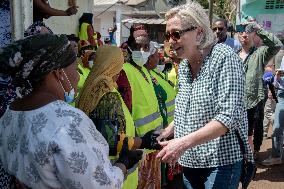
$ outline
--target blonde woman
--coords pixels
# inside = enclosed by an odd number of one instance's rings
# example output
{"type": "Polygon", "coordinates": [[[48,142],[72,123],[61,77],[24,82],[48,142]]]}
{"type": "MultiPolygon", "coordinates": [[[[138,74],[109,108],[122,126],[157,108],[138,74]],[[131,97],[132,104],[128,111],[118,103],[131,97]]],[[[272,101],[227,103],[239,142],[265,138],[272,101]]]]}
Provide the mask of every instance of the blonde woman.
{"type": "Polygon", "coordinates": [[[216,44],[216,40],[210,27],[209,20],[204,10],[197,2],[189,1],[187,4],[173,8],[166,15],[166,38],[179,58],[183,59],[179,65],[179,91],[175,103],[175,108],[174,123],[170,124],[161,135],[159,139],[164,138],[174,133],[175,139],[159,143],[164,147],[157,156],[164,162],[171,163],[179,162],[183,166],[184,176],[184,184],[186,188],[205,188],[207,189],[216,188],[220,189],[237,188],[240,180],[243,155],[239,143],[237,135],[239,134],[243,142],[246,155],[253,162],[252,154],[248,144],[247,131],[247,121],[244,100],[244,81],[243,64],[231,48],[223,44],[216,44]]]}

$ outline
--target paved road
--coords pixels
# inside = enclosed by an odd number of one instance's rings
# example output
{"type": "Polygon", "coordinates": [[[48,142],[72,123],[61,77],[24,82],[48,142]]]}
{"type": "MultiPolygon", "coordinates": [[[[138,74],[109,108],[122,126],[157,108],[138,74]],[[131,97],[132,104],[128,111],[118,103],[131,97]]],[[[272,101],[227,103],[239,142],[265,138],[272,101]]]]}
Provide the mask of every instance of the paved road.
{"type": "MultiPolygon", "coordinates": [[[[256,176],[254,180],[249,186],[248,188],[251,189],[284,189],[284,156],[281,165],[269,166],[262,166],[258,164],[258,168],[256,176]]],[[[261,161],[265,159],[270,155],[271,149],[271,139],[265,139],[261,148],[261,150],[259,154],[259,161],[261,161]]]]}

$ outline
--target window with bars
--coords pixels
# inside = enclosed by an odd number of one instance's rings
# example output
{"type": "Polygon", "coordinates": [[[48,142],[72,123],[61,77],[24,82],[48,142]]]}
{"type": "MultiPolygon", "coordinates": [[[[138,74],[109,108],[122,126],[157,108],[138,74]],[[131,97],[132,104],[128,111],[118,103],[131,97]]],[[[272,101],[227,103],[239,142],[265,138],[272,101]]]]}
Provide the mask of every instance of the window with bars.
{"type": "Polygon", "coordinates": [[[284,0],[266,0],[265,10],[266,9],[284,9],[284,0]]]}

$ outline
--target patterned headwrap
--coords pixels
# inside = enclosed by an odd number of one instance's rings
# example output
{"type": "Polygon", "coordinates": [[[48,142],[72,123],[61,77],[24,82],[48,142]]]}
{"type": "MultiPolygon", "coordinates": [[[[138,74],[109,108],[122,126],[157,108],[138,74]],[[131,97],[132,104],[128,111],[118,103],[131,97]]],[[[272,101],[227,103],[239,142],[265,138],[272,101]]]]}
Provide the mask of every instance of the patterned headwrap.
{"type": "Polygon", "coordinates": [[[35,22],[25,30],[24,35],[24,37],[32,36],[34,35],[48,33],[53,34],[52,30],[48,27],[46,26],[44,22],[40,21],[37,21],[35,22]]]}
{"type": "Polygon", "coordinates": [[[36,83],[45,77],[48,73],[52,71],[60,68],[64,68],[73,63],[76,59],[76,55],[69,42],[66,35],[41,34],[43,35],[36,35],[20,40],[16,41],[0,50],[0,74],[6,75],[12,77],[12,82],[15,87],[19,87],[24,93],[36,83]]]}
{"type": "Polygon", "coordinates": [[[115,81],[113,81],[113,76],[119,74],[122,68],[124,61],[123,55],[121,49],[115,46],[104,45],[99,47],[96,53],[96,57],[92,68],[86,80],[83,88],[81,91],[77,100],[76,107],[82,110],[88,115],[93,111],[103,96],[105,94],[112,91],[117,86],[115,81]]]}
{"type": "Polygon", "coordinates": [[[148,33],[145,26],[141,24],[133,26],[134,29],[133,36],[135,38],[143,36],[144,37],[148,37],[148,33]]]}
{"type": "Polygon", "coordinates": [[[148,38],[148,33],[146,27],[142,24],[135,24],[137,25],[133,25],[130,29],[130,35],[127,42],[128,45],[131,49],[131,45],[133,45],[133,43],[139,41],[139,39],[143,39],[148,38]]]}

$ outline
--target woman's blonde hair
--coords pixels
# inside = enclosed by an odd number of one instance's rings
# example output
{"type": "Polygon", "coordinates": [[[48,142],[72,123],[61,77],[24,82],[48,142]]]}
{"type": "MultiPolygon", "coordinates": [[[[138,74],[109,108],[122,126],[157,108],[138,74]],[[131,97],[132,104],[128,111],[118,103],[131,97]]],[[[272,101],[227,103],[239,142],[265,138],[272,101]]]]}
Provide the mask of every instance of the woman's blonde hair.
{"type": "Polygon", "coordinates": [[[113,89],[117,87],[116,83],[113,79],[113,77],[119,74],[122,68],[124,61],[123,54],[120,48],[113,46],[106,45],[99,47],[97,51],[96,50],[96,55],[93,66],[87,78],[76,102],[76,107],[80,109],[88,115],[94,110],[105,93],[112,92],[113,89]]]}
{"type": "Polygon", "coordinates": [[[194,1],[188,1],[186,4],[175,7],[171,9],[166,13],[165,17],[166,21],[174,17],[177,17],[181,19],[181,22],[183,29],[193,26],[197,27],[198,26],[202,28],[203,32],[201,38],[199,42],[198,49],[202,50],[207,47],[216,42],[216,38],[211,28],[210,27],[209,19],[203,7],[198,3],[194,1]]]}

